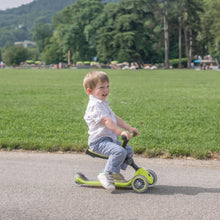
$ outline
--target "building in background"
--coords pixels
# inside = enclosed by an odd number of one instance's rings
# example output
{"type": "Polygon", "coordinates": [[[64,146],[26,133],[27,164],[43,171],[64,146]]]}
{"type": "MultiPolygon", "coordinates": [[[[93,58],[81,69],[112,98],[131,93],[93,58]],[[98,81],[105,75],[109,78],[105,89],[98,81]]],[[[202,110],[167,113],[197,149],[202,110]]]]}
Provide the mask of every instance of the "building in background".
{"type": "Polygon", "coordinates": [[[29,46],[36,47],[36,43],[32,41],[26,40],[22,42],[15,42],[14,45],[17,46],[21,45],[25,48],[28,48],[29,46]]]}

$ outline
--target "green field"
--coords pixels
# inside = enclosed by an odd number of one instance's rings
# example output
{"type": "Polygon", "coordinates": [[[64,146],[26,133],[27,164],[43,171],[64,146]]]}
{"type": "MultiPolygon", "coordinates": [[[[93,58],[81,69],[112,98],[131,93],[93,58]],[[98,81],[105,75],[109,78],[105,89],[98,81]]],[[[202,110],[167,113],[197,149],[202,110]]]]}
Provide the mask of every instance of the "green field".
{"type": "MultiPolygon", "coordinates": [[[[108,99],[114,112],[121,117],[131,125],[138,128],[140,135],[132,139],[130,143],[136,152],[150,157],[157,156],[169,157],[188,156],[203,159],[220,156],[220,71],[170,70],[140,70],[136,72],[129,70],[106,70],[109,76],[111,92],[108,99]]],[[[83,79],[88,70],[31,70],[5,69],[0,71],[0,148],[8,150],[16,149],[58,151],[84,151],[87,147],[87,126],[83,119],[88,100],[88,97],[84,91],[82,84],[83,79]]]]}

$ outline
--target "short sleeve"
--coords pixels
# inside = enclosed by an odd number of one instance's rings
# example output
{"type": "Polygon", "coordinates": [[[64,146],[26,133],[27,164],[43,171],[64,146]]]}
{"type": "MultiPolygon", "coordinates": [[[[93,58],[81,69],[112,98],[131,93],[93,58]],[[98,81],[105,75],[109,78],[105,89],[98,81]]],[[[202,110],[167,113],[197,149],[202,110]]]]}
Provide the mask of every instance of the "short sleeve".
{"type": "Polygon", "coordinates": [[[108,116],[108,112],[107,114],[105,107],[101,104],[98,104],[98,105],[92,107],[90,115],[92,118],[92,119],[95,123],[99,123],[102,119],[108,116]]]}

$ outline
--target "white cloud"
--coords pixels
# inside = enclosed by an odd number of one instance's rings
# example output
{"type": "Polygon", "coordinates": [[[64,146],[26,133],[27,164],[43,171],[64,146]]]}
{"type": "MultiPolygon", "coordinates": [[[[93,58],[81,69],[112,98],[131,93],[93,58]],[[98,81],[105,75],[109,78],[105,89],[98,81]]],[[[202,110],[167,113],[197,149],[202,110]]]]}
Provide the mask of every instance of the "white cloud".
{"type": "Polygon", "coordinates": [[[0,10],[5,10],[11,8],[16,8],[24,4],[27,4],[33,1],[34,0],[0,0],[0,10]]]}

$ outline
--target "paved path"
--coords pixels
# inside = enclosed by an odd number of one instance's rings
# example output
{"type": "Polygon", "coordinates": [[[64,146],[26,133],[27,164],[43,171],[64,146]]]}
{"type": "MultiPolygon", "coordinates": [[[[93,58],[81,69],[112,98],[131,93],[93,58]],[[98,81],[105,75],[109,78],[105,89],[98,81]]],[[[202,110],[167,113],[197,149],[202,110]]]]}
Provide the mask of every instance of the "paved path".
{"type": "MultiPolygon", "coordinates": [[[[136,163],[145,168],[153,169],[158,174],[158,184],[143,194],[138,194],[131,190],[118,190],[112,194],[101,188],[82,187],[78,187],[73,184],[73,177],[76,172],[80,171],[90,178],[95,178],[104,165],[105,161],[97,158],[94,159],[84,154],[35,153],[27,152],[0,152],[0,220],[39,220],[43,219],[47,220],[88,219],[128,219],[132,220],[137,219],[165,220],[170,219],[184,219],[207,220],[220,219],[220,161],[175,160],[152,159],[148,159],[140,157],[135,157],[136,163]]],[[[132,176],[133,172],[131,167],[123,174],[128,178],[132,176]]]]}

